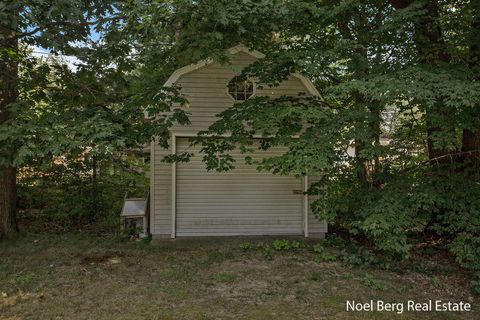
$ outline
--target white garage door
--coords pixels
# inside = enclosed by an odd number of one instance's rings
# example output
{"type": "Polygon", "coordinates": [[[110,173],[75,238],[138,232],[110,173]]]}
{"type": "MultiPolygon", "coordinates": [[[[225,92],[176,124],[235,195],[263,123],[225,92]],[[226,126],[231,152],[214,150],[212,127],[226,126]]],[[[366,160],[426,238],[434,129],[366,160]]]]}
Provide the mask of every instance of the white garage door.
{"type": "MultiPolygon", "coordinates": [[[[193,150],[188,148],[188,138],[177,138],[177,149],[179,153],[186,150],[197,153],[189,163],[177,163],[176,182],[176,236],[262,235],[303,234],[302,193],[302,180],[294,177],[275,175],[265,172],[258,172],[254,166],[246,165],[243,160],[244,156],[238,152],[233,154],[236,160],[235,169],[228,172],[217,172],[207,171],[198,151],[199,147],[193,150]]],[[[273,149],[262,153],[264,157],[281,154],[281,150],[273,149]]]]}

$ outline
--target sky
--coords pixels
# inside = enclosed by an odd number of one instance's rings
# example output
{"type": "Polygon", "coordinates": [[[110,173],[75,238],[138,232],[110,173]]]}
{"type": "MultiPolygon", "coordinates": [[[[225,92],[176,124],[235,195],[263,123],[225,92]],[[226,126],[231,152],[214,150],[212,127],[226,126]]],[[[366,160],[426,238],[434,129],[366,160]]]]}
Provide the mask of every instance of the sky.
{"type": "MultiPolygon", "coordinates": [[[[69,55],[64,55],[58,56],[57,54],[57,58],[63,61],[71,70],[75,71],[77,70],[77,66],[76,66],[80,61],[77,57],[69,55]]],[[[31,46],[32,50],[33,50],[32,54],[34,57],[41,58],[45,59],[51,56],[51,51],[47,49],[41,47],[35,46],[31,46]]],[[[97,32],[95,31],[93,27],[90,30],[90,39],[94,41],[99,41],[101,35],[97,32]]]]}
{"type": "MultiPolygon", "coordinates": [[[[57,56],[57,59],[59,59],[65,63],[72,71],[76,71],[77,70],[77,66],[76,66],[80,61],[77,57],[73,56],[61,55],[62,56],[57,56]]],[[[52,54],[47,49],[35,46],[31,47],[33,51],[32,54],[33,56],[42,59],[47,59],[52,54]]]]}

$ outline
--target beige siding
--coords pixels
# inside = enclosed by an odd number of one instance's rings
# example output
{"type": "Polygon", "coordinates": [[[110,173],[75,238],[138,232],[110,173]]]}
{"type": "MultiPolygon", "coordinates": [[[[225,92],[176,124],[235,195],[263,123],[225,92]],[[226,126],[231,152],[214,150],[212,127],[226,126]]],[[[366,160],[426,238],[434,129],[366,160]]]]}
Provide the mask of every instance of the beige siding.
{"type": "Polygon", "coordinates": [[[152,162],[154,166],[153,185],[151,185],[151,193],[153,194],[151,212],[153,216],[151,222],[153,225],[152,234],[170,235],[172,222],[171,220],[172,214],[171,206],[172,188],[172,165],[162,162],[163,156],[170,154],[172,150],[166,150],[155,145],[154,150],[154,154],[152,162]]]}
{"type": "MultiPolygon", "coordinates": [[[[186,135],[190,136],[201,130],[206,130],[216,119],[216,115],[234,104],[233,100],[228,94],[226,85],[241,69],[255,61],[254,57],[244,52],[240,52],[232,56],[231,66],[222,66],[218,64],[210,64],[181,76],[175,84],[181,87],[181,91],[190,102],[186,109],[190,114],[191,126],[176,126],[171,130],[179,137],[186,135]]],[[[154,172],[151,183],[152,203],[152,233],[156,235],[170,235],[172,230],[172,166],[161,162],[162,158],[172,150],[164,150],[156,145],[152,147],[154,172]]],[[[269,221],[275,223],[277,229],[270,230],[270,234],[303,233],[303,225],[299,228],[299,217],[304,218],[296,213],[290,217],[289,200],[255,197],[258,193],[267,192],[274,193],[278,191],[285,192],[292,189],[290,178],[286,177],[289,182],[283,185],[279,182],[279,186],[261,185],[265,182],[261,173],[258,179],[252,175],[259,174],[247,170],[253,182],[259,184],[250,186],[252,192],[244,192],[243,196],[237,200],[239,208],[243,207],[245,198],[250,199],[252,204],[256,201],[260,202],[262,206],[271,206],[265,201],[269,201],[274,208],[276,203],[286,205],[286,209],[278,208],[277,214],[268,216],[269,221]]],[[[268,96],[277,97],[281,95],[294,95],[308,91],[298,78],[291,76],[278,87],[270,88],[266,86],[262,89],[257,89],[255,94],[259,96],[268,96]]],[[[186,213],[195,211],[190,200],[185,198],[192,188],[200,187],[191,185],[194,181],[189,180],[182,170],[182,164],[176,171],[177,175],[177,192],[182,191],[177,198],[177,209],[186,213]]],[[[229,174],[224,173],[211,180],[202,188],[203,192],[196,195],[206,201],[219,204],[228,200],[216,196],[213,192],[219,195],[224,191],[216,189],[215,184],[221,185],[229,174]]],[[[326,224],[318,222],[310,213],[308,221],[310,232],[326,232],[326,224]]],[[[242,209],[237,209],[229,212],[231,225],[240,225],[247,220],[232,220],[236,213],[246,212],[242,209]]],[[[222,229],[224,234],[236,233],[237,227],[229,227],[225,224],[211,227],[222,229]]],[[[247,226],[250,234],[257,234],[254,225],[247,226]]],[[[188,234],[203,234],[200,230],[192,230],[188,234]]],[[[177,223],[182,224],[182,219],[187,219],[187,215],[179,219],[177,215],[177,223]]],[[[196,159],[191,165],[202,166],[196,159]]],[[[235,174],[246,173],[237,169],[235,174]]],[[[202,228],[209,220],[203,220],[202,228]]],[[[296,198],[293,205],[297,209],[296,198]]],[[[216,212],[213,207],[211,213],[216,212]]],[[[295,183],[295,188],[300,188],[295,183]]]]}
{"type": "MultiPolygon", "coordinates": [[[[184,109],[191,113],[190,117],[191,125],[187,126],[176,126],[172,129],[176,132],[182,132],[194,133],[205,129],[217,119],[216,115],[233,105],[234,101],[228,94],[226,85],[241,69],[255,61],[256,59],[245,53],[237,53],[231,60],[232,66],[223,66],[216,64],[211,64],[204,67],[193,72],[183,75],[176,83],[181,89],[182,94],[189,100],[189,107],[184,109]]],[[[267,96],[296,95],[300,92],[306,92],[306,89],[300,80],[292,76],[277,87],[271,88],[264,86],[265,88],[256,90],[255,94],[259,96],[267,96]]]]}

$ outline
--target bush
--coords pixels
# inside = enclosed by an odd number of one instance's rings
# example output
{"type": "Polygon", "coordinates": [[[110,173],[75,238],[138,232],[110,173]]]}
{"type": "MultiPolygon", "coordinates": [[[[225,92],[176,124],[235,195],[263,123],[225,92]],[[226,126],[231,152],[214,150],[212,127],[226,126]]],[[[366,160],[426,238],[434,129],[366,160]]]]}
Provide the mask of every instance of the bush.
{"type": "Polygon", "coordinates": [[[455,236],[453,240],[449,245],[449,249],[454,253],[456,257],[456,261],[462,266],[469,269],[476,270],[480,270],[480,236],[464,232],[455,236]]]}
{"type": "Polygon", "coordinates": [[[119,216],[125,195],[145,197],[149,189],[148,184],[148,179],[145,174],[145,167],[136,156],[123,157],[123,160],[111,161],[107,159],[97,160],[97,179],[93,181],[92,168],[92,162],[87,159],[83,159],[76,161],[61,161],[46,168],[36,167],[22,168],[19,175],[18,189],[20,221],[24,226],[34,231],[72,231],[82,229],[87,229],[99,233],[119,232],[119,216]]]}
{"type": "MultiPolygon", "coordinates": [[[[361,255],[345,257],[348,263],[361,264],[383,263],[392,260],[408,258],[414,243],[417,238],[427,235],[441,239],[448,244],[448,248],[455,256],[458,263],[463,267],[474,270],[480,270],[480,196],[480,170],[466,171],[453,167],[440,169],[427,165],[418,167],[414,170],[395,170],[385,165],[381,184],[377,187],[365,186],[358,183],[353,169],[335,179],[325,179],[318,182],[320,186],[313,189],[321,191],[316,194],[317,198],[311,206],[317,218],[330,222],[336,228],[345,232],[352,238],[361,239],[372,248],[372,254],[364,251],[361,255]],[[381,257],[381,261],[375,262],[374,256],[381,257]]],[[[326,243],[338,241],[334,238],[327,239],[326,243]]]]}

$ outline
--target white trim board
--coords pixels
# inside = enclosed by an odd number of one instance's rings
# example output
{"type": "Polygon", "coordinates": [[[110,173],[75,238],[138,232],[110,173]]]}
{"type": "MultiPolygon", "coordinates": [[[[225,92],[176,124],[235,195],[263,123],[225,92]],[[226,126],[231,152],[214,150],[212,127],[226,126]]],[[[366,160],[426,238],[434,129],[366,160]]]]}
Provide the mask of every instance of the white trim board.
{"type": "Polygon", "coordinates": [[[154,140],[150,142],[150,171],[149,176],[150,190],[149,188],[150,196],[150,211],[149,216],[150,226],[150,230],[149,230],[151,234],[155,234],[155,207],[154,203],[155,187],[155,182],[154,184],[155,176],[155,140],[154,140]]]}
{"type": "Polygon", "coordinates": [[[303,177],[303,193],[304,191],[303,200],[303,206],[304,226],[304,237],[308,237],[309,235],[309,222],[308,224],[309,216],[309,201],[308,194],[306,193],[308,190],[308,183],[309,185],[308,175],[304,176],[303,177]]]}
{"type": "MultiPolygon", "coordinates": [[[[176,70],[172,74],[165,83],[164,86],[169,87],[176,83],[181,76],[206,66],[215,62],[211,59],[205,59],[193,64],[185,66],[176,70]]],[[[237,53],[242,52],[247,54],[258,59],[262,59],[266,56],[262,53],[255,50],[250,50],[245,46],[241,44],[233,47],[227,50],[232,55],[237,53]]],[[[294,77],[300,80],[310,94],[314,96],[320,96],[320,94],[313,84],[308,78],[297,72],[290,74],[294,77]]]]}
{"type": "MultiPolygon", "coordinates": [[[[171,221],[172,225],[171,228],[171,238],[175,238],[176,236],[176,202],[177,204],[176,197],[176,162],[172,162],[171,180],[172,178],[171,183],[172,183],[171,188],[171,211],[172,209],[171,215],[172,213],[171,221]]],[[[172,133],[171,138],[171,151],[172,155],[176,155],[176,135],[172,133]]]]}

